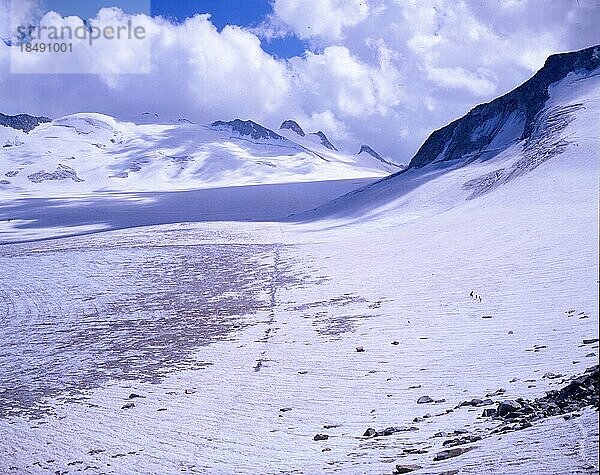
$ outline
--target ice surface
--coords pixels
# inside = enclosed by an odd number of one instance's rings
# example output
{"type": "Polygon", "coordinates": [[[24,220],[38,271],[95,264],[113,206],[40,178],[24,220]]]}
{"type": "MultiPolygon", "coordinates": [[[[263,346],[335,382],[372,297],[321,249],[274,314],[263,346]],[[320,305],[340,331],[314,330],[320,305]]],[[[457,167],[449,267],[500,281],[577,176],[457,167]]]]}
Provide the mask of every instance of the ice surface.
{"type": "Polygon", "coordinates": [[[598,473],[598,414],[590,408],[574,419],[550,418],[526,430],[480,440],[473,451],[441,463],[432,460],[446,438],[432,436],[440,431],[466,430],[472,434],[488,434],[495,422],[480,417],[482,408],[455,408],[460,402],[505,388],[506,392],[493,400],[538,397],[566,382],[542,377],[547,372],[576,375],[598,362],[598,343],[582,344],[598,334],[598,119],[600,112],[597,78],[569,80],[554,88],[535,141],[515,144],[493,159],[473,161],[467,165],[438,164],[401,174],[360,190],[289,222],[177,223],[40,242],[0,245],[1,318],[0,395],[4,410],[0,422],[0,472],[37,473],[80,470],[95,473],[391,473],[397,463],[418,463],[426,474],[459,468],[460,473],[598,473]],[[523,171],[512,178],[474,194],[463,185],[502,169],[523,171]],[[392,426],[415,426],[419,430],[368,439],[361,436],[369,426],[378,430],[392,426]],[[444,402],[417,404],[423,394],[444,402]],[[328,440],[314,441],[317,433],[328,434],[328,440]],[[471,290],[483,297],[480,302],[469,297],[471,290]]]}

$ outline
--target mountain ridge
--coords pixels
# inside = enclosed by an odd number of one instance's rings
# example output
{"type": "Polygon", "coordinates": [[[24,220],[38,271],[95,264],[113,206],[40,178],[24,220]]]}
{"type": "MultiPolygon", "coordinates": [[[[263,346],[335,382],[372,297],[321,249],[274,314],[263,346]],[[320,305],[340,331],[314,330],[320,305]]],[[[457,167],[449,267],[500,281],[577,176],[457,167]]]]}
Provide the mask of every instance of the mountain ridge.
{"type": "Polygon", "coordinates": [[[600,67],[600,44],[578,51],[555,54],[548,57],[543,67],[524,83],[505,94],[487,103],[480,104],[471,109],[468,113],[431,133],[410,161],[407,169],[420,168],[436,161],[448,161],[462,158],[470,154],[475,160],[489,151],[493,156],[497,154],[491,148],[501,150],[518,140],[524,140],[531,136],[536,115],[540,112],[548,98],[548,86],[561,80],[569,73],[581,69],[590,71],[600,67]],[[487,125],[493,133],[487,133],[484,128],[479,136],[474,136],[473,132],[481,125],[487,125]],[[493,142],[500,131],[509,126],[514,127],[500,140],[493,142]]]}
{"type": "Polygon", "coordinates": [[[34,116],[27,114],[19,114],[11,116],[0,113],[0,126],[4,126],[27,133],[29,132],[39,125],[43,123],[51,122],[52,119],[42,116],[34,116]]]}

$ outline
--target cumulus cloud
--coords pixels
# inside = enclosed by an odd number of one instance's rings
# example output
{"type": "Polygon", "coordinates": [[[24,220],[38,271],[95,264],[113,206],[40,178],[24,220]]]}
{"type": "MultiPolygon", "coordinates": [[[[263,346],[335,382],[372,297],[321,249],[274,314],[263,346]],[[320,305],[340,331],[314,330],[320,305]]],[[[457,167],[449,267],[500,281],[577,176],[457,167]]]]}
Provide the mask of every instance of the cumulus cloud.
{"type": "MultiPolygon", "coordinates": [[[[79,45],[71,54],[18,57],[16,64],[9,45],[0,42],[0,104],[4,113],[26,112],[54,117],[80,111],[98,111],[124,119],[152,111],[169,120],[184,117],[203,124],[217,119],[250,118],[275,128],[286,118],[295,118],[307,131],[324,130],[335,144],[354,152],[361,143],[368,143],[382,154],[405,163],[430,132],[462,114],[475,105],[508,91],[532,75],[550,53],[582,48],[600,42],[597,25],[600,21],[597,0],[558,0],[542,4],[537,0],[490,2],[459,0],[274,0],[272,15],[257,29],[229,25],[218,32],[208,15],[198,15],[178,24],[140,14],[133,17],[113,8],[102,9],[88,25],[123,25],[133,19],[147,31],[149,43],[99,41],[93,49],[79,45]],[[281,60],[266,53],[261,43],[276,35],[294,35],[308,42],[308,50],[301,56],[281,60]],[[11,74],[11,67],[21,69],[33,66],[43,74],[11,74]],[[95,74],[56,74],[86,70],[95,74]]],[[[47,13],[42,20],[47,25],[82,25],[80,18],[47,13]]],[[[5,20],[7,0],[0,0],[0,33],[5,40],[11,35],[5,20]]],[[[32,0],[23,0],[22,17],[34,14],[37,3],[32,0]]]]}
{"type": "Polygon", "coordinates": [[[365,19],[369,13],[369,7],[366,0],[275,0],[273,6],[274,13],[272,20],[290,28],[302,39],[317,38],[329,40],[339,40],[342,36],[345,28],[353,26],[365,19]]]}

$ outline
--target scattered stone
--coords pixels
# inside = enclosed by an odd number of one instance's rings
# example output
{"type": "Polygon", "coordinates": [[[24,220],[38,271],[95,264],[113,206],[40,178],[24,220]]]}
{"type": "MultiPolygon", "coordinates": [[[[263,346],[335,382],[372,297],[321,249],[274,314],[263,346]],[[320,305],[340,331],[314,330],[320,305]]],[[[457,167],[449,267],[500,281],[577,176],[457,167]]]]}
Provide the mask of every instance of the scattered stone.
{"type": "Polygon", "coordinates": [[[425,449],[411,448],[406,448],[404,449],[403,450],[403,454],[406,455],[414,455],[423,454],[429,452],[425,449]]]}
{"type": "Polygon", "coordinates": [[[392,341],[391,344],[394,345],[399,345],[399,342],[397,341],[392,341]]]}
{"type": "Polygon", "coordinates": [[[356,352],[365,352],[365,351],[364,347],[360,346],[356,348],[356,352]]]}
{"type": "Polygon", "coordinates": [[[455,475],[459,474],[459,470],[457,469],[452,469],[454,470],[449,470],[441,472],[437,475],[455,475]]]}
{"type": "Polygon", "coordinates": [[[389,427],[380,431],[376,431],[374,428],[369,428],[364,432],[363,437],[370,437],[389,436],[399,432],[404,432],[415,431],[419,430],[417,427],[411,426],[410,427],[406,426],[398,426],[394,427],[389,427]]]}
{"type": "Polygon", "coordinates": [[[421,396],[417,401],[418,404],[422,404],[433,403],[434,401],[432,398],[426,395],[425,396],[421,396]]]}
{"type": "Polygon", "coordinates": [[[156,410],[158,411],[156,412],[160,412],[168,410],[165,408],[160,408],[156,410]]]}
{"type": "Polygon", "coordinates": [[[593,338],[595,339],[584,339],[583,342],[584,345],[597,343],[598,342],[600,341],[598,338],[593,338]]]}
{"type": "Polygon", "coordinates": [[[135,407],[135,403],[131,402],[125,404],[120,408],[123,409],[128,409],[133,408],[135,407]]]}
{"type": "Polygon", "coordinates": [[[564,377],[564,375],[559,373],[547,372],[542,377],[542,379],[556,379],[564,377]]]}
{"type": "Polygon", "coordinates": [[[195,390],[191,389],[186,389],[185,388],[184,393],[188,395],[193,394],[196,392],[195,390]]]}
{"type": "Polygon", "coordinates": [[[439,431],[432,436],[435,438],[440,437],[444,438],[448,436],[448,434],[447,433],[443,431],[439,431]]]}
{"type": "Polygon", "coordinates": [[[469,401],[464,401],[460,403],[458,407],[472,406],[475,407],[481,404],[482,400],[480,399],[473,399],[469,401]]]}
{"type": "Polygon", "coordinates": [[[414,464],[397,464],[395,468],[394,474],[404,474],[412,472],[418,470],[422,468],[422,466],[414,464]]]}
{"type": "Polygon", "coordinates": [[[491,319],[494,317],[491,315],[484,315],[483,314],[482,319],[491,319]]]}
{"type": "Polygon", "coordinates": [[[516,377],[512,378],[509,382],[509,383],[513,383],[519,381],[519,378],[516,377]]]}
{"type": "Polygon", "coordinates": [[[128,397],[128,399],[143,398],[145,397],[143,396],[139,395],[135,393],[131,393],[128,397]]]}
{"type": "Polygon", "coordinates": [[[484,409],[482,415],[484,417],[491,417],[496,416],[497,412],[498,411],[494,408],[487,408],[489,409],[484,409]]]}
{"type": "Polygon", "coordinates": [[[338,428],[342,426],[339,424],[327,424],[323,426],[326,429],[338,428]]]}
{"type": "Polygon", "coordinates": [[[331,451],[331,448],[327,447],[326,447],[322,449],[322,452],[327,452],[331,451]]]}
{"type": "Polygon", "coordinates": [[[436,404],[440,404],[446,402],[446,399],[441,398],[443,399],[438,399],[434,400],[435,405],[436,404]]]}
{"type": "Polygon", "coordinates": [[[511,330],[509,330],[508,333],[509,335],[513,335],[515,333],[511,330]]]}
{"type": "Polygon", "coordinates": [[[459,438],[451,439],[444,441],[442,445],[445,447],[447,446],[452,447],[460,445],[462,445],[474,442],[481,440],[483,438],[480,436],[474,435],[470,435],[468,436],[459,438]]]}
{"type": "Polygon", "coordinates": [[[471,447],[457,447],[439,452],[440,453],[436,454],[433,460],[436,461],[440,461],[445,460],[459,456],[467,452],[476,448],[476,445],[471,447]]]}
{"type": "Polygon", "coordinates": [[[308,373],[308,371],[304,370],[300,371],[298,371],[298,375],[299,374],[303,375],[308,373]]]}
{"type": "Polygon", "coordinates": [[[594,357],[597,355],[593,352],[586,354],[585,357],[594,357]]]}
{"type": "Polygon", "coordinates": [[[418,389],[422,387],[421,385],[416,385],[412,386],[410,386],[408,387],[409,391],[411,389],[418,389]]]}
{"type": "Polygon", "coordinates": [[[286,408],[282,408],[278,411],[283,412],[287,412],[292,410],[292,408],[288,407],[284,407],[286,408]]]}
{"type": "Polygon", "coordinates": [[[318,433],[320,434],[316,434],[313,439],[315,441],[327,440],[330,437],[326,434],[322,434],[318,433]]]}
{"type": "Polygon", "coordinates": [[[368,428],[363,435],[363,437],[373,437],[377,435],[377,431],[373,428],[368,428]]]}
{"type": "MultiPolygon", "coordinates": [[[[505,393],[507,389],[501,388],[500,389],[496,389],[493,393],[488,393],[484,396],[487,397],[489,397],[500,396],[500,395],[505,393]]],[[[517,380],[515,377],[515,381],[517,380]]]]}
{"type": "Polygon", "coordinates": [[[498,415],[502,417],[508,415],[506,414],[512,413],[520,409],[521,409],[521,404],[513,400],[506,400],[502,402],[498,405],[497,411],[498,415]]]}
{"type": "Polygon", "coordinates": [[[88,451],[89,456],[90,455],[94,455],[105,452],[105,450],[103,449],[92,449],[88,451]]]}

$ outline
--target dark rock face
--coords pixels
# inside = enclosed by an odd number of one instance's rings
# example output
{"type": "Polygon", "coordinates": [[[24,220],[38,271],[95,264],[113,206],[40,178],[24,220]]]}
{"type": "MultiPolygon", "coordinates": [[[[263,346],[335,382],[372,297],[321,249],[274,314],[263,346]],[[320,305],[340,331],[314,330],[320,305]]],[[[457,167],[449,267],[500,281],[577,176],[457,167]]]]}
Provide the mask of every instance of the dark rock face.
{"type": "Polygon", "coordinates": [[[366,153],[385,164],[395,167],[400,168],[402,168],[402,166],[391,162],[386,160],[382,157],[373,149],[368,145],[364,144],[363,144],[360,149],[360,150],[357,155],[363,154],[361,153],[366,153]]]}
{"type": "Polygon", "coordinates": [[[317,131],[319,132],[313,133],[311,134],[316,135],[321,139],[321,144],[327,148],[332,150],[337,151],[337,148],[333,145],[322,131],[317,131]]]}
{"type": "Polygon", "coordinates": [[[54,181],[58,181],[67,179],[71,179],[76,182],[81,182],[85,181],[82,178],[78,177],[76,171],[70,167],[62,164],[59,164],[57,168],[54,172],[46,172],[43,170],[33,173],[27,176],[30,181],[34,183],[40,183],[47,180],[54,181]]]}
{"type": "Polygon", "coordinates": [[[548,58],[544,66],[530,79],[512,91],[488,103],[479,105],[461,118],[432,133],[412,159],[408,168],[420,168],[435,161],[445,161],[466,158],[492,157],[517,140],[529,139],[532,135],[536,116],[540,111],[549,97],[548,86],[562,79],[570,72],[580,70],[591,71],[600,67],[600,45],[579,51],[553,55],[548,58]],[[501,140],[494,143],[491,151],[486,149],[504,128],[515,123],[519,125],[503,135],[501,140]]]}
{"type": "Polygon", "coordinates": [[[305,134],[301,127],[300,127],[298,123],[293,120],[286,120],[280,125],[279,129],[281,130],[284,129],[288,129],[293,131],[299,135],[300,136],[304,137],[306,135],[305,134]]]}
{"type": "Polygon", "coordinates": [[[212,127],[223,129],[228,129],[239,134],[241,136],[249,136],[254,139],[269,139],[284,140],[284,137],[250,120],[244,121],[238,119],[226,122],[224,121],[216,121],[211,124],[212,127]]]}
{"type": "Polygon", "coordinates": [[[23,131],[27,133],[42,123],[50,122],[51,119],[41,116],[38,117],[25,114],[20,114],[12,116],[5,115],[0,112],[0,125],[23,131]]]}

